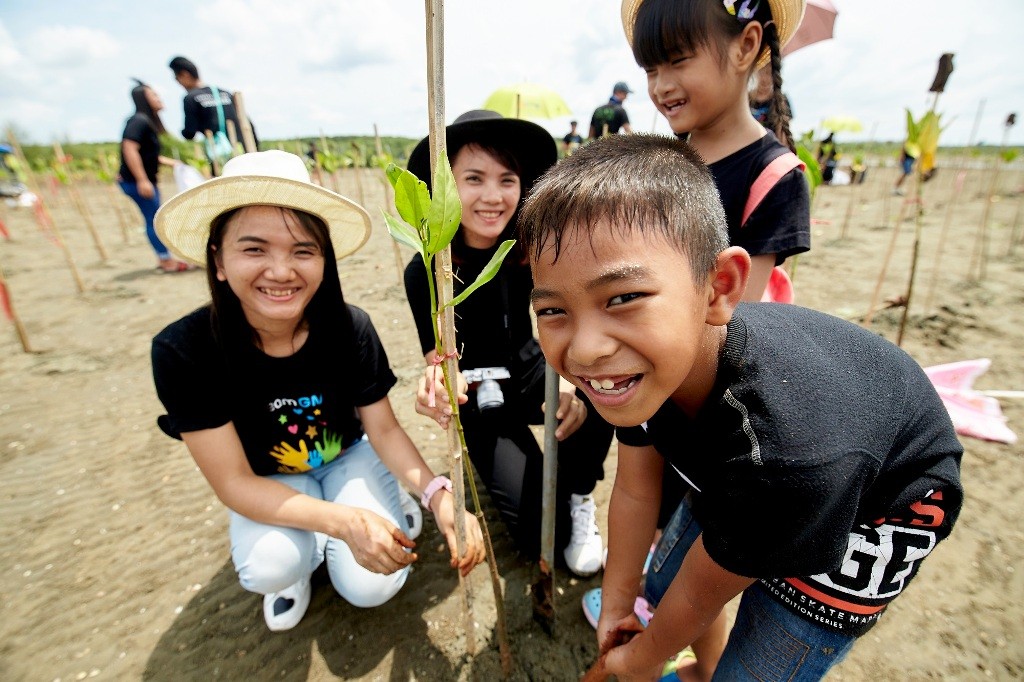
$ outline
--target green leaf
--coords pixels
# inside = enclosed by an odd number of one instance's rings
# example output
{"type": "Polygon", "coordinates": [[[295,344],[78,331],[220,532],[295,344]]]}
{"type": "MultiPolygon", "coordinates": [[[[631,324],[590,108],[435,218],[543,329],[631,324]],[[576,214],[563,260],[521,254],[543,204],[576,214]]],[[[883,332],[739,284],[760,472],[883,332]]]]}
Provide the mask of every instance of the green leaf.
{"type": "Polygon", "coordinates": [[[811,197],[813,198],[816,189],[823,181],[822,173],[815,157],[803,143],[797,145],[797,153],[799,158],[806,165],[805,176],[808,182],[811,197]]]}
{"type": "Polygon", "coordinates": [[[411,226],[387,213],[382,211],[388,231],[392,238],[396,241],[412,248],[418,252],[421,256],[425,257],[425,253],[424,246],[417,233],[411,226]]]}
{"type": "Polygon", "coordinates": [[[432,197],[427,217],[428,235],[426,246],[428,253],[436,254],[442,251],[452,240],[459,226],[461,219],[461,205],[454,177],[446,153],[442,151],[436,166],[432,197]]]}
{"type": "Polygon", "coordinates": [[[395,204],[400,216],[419,233],[423,231],[430,205],[430,196],[425,183],[421,181],[412,173],[393,164],[389,164],[386,174],[395,192],[395,204]]]}
{"type": "Polygon", "coordinates": [[[493,279],[497,273],[504,259],[515,243],[515,240],[506,240],[501,244],[487,264],[472,283],[456,297],[450,302],[444,306],[446,307],[458,305],[477,289],[493,279]]]}

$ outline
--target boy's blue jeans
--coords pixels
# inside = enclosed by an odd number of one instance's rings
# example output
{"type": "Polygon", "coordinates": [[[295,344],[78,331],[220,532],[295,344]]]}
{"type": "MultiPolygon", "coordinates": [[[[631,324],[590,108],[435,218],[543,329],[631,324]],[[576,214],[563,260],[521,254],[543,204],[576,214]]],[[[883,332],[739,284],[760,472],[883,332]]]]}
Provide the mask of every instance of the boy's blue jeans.
{"type": "MultiPolygon", "coordinates": [[[[855,637],[825,629],[789,611],[767,594],[761,583],[756,582],[744,591],[734,625],[730,633],[726,647],[714,675],[713,680],[781,680],[800,681],[819,680],[836,664],[842,660],[856,641],[855,637]]],[[[686,554],[701,532],[701,527],[692,517],[689,506],[682,501],[664,530],[646,577],[644,595],[652,607],[656,607],[678,571],[686,554]]]]}

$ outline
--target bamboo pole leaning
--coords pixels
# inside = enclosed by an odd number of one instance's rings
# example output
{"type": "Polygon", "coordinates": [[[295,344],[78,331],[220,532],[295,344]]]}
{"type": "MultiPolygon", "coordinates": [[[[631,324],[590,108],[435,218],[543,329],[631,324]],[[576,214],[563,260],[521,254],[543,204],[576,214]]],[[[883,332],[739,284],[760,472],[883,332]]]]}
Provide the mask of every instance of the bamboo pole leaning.
{"type": "MultiPolygon", "coordinates": [[[[425,0],[426,26],[429,129],[431,168],[433,174],[446,147],[446,132],[444,114],[444,0],[425,0]]],[[[443,343],[443,368],[447,386],[452,386],[458,371],[453,302],[453,273],[450,242],[435,258],[435,274],[439,303],[444,306],[438,313],[440,331],[443,343]]],[[[507,635],[503,595],[489,530],[481,508],[471,470],[468,477],[475,505],[475,511],[483,533],[495,602],[497,636],[502,669],[506,678],[512,674],[512,658],[507,635]]],[[[457,428],[448,428],[449,459],[453,474],[456,506],[456,532],[459,555],[464,556],[466,543],[464,519],[465,501],[464,473],[465,438],[454,393],[450,391],[450,403],[453,407],[453,421],[457,428]]],[[[462,592],[466,623],[467,651],[472,655],[475,651],[474,625],[469,607],[469,580],[462,580],[463,588],[462,592]]]]}
{"type": "MultiPolygon", "coordinates": [[[[397,241],[391,239],[395,263],[397,280],[400,287],[403,283],[403,277],[404,267],[399,245],[397,241]]],[[[389,207],[393,205],[392,188],[387,178],[386,173],[382,172],[379,177],[383,185],[384,201],[384,209],[386,213],[389,207]]],[[[382,142],[379,133],[377,124],[375,122],[373,126],[375,142],[375,149],[378,160],[384,159],[384,154],[382,142]]]]}
{"type": "Polygon", "coordinates": [[[29,165],[21,147],[12,130],[8,129],[7,138],[21,167],[25,170],[26,183],[29,188],[36,196],[35,216],[41,231],[61,250],[78,292],[83,293],[86,289],[70,250],[44,203],[40,187],[29,165]]]}
{"type": "Polygon", "coordinates": [[[0,264],[0,308],[2,308],[6,317],[13,323],[24,353],[30,353],[34,352],[30,345],[26,330],[17,312],[10,296],[2,264],[0,264]]]}
{"type": "Polygon", "coordinates": [[[115,176],[111,174],[108,160],[105,153],[98,151],[97,156],[101,172],[107,179],[102,183],[107,186],[111,204],[113,209],[117,216],[124,240],[124,244],[130,244],[130,234],[128,224],[122,210],[122,193],[114,188],[115,176]]]}
{"type": "Polygon", "coordinates": [[[53,142],[53,148],[56,156],[55,163],[61,167],[67,179],[67,186],[69,194],[76,209],[86,226],[90,234],[101,261],[104,263],[108,261],[109,257],[105,247],[102,242],[86,206],[77,187],[61,145],[59,142],[53,142]]]}
{"type": "MultiPolygon", "coordinates": [[[[439,156],[446,151],[446,136],[445,123],[443,27],[444,21],[443,0],[425,0],[427,64],[427,76],[430,160],[431,175],[435,172],[439,156]]],[[[465,499],[464,450],[459,427],[446,429],[455,506],[457,553],[461,559],[466,554],[466,531],[464,519],[465,499]]],[[[458,374],[456,339],[453,306],[445,306],[438,312],[438,323],[442,343],[443,371],[447,386],[453,386],[452,381],[458,374]]],[[[450,245],[435,258],[435,274],[439,307],[454,299],[453,271],[450,245]]],[[[475,631],[469,598],[469,581],[460,576],[461,594],[467,651],[471,655],[475,654],[475,631]]],[[[493,554],[488,542],[487,553],[490,561],[493,554]]],[[[455,413],[452,420],[458,419],[455,413]]]]}
{"type": "Polygon", "coordinates": [[[248,153],[257,151],[257,147],[254,134],[251,123],[247,114],[243,94],[237,91],[233,96],[236,114],[241,128],[243,147],[244,151],[248,153]]]}

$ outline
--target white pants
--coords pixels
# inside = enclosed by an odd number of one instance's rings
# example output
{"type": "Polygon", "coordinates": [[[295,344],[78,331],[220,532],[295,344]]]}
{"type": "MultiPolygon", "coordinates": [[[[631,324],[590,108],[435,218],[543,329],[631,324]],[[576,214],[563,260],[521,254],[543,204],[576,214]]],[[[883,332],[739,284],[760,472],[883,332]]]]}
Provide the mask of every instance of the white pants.
{"type": "MultiPolygon", "coordinates": [[[[365,608],[383,605],[399,591],[407,579],[409,566],[387,576],[374,573],[357,564],[351,551],[345,542],[318,532],[258,523],[232,511],[230,515],[230,538],[232,559],[242,587],[249,591],[262,594],[277,592],[309,576],[326,558],[330,579],[337,592],[352,605],[365,608]]],[[[401,505],[399,484],[364,437],[329,464],[302,474],[276,474],[268,477],[312,497],[373,511],[408,533],[409,529],[401,505]]]]}

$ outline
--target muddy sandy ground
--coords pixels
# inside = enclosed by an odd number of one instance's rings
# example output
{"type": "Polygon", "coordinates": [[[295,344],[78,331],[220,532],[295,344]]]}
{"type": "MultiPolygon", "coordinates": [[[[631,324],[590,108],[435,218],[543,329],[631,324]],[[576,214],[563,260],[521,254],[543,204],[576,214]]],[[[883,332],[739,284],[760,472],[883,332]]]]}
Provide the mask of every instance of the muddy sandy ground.
{"type": "MultiPolygon", "coordinates": [[[[240,589],[228,556],[226,514],[181,444],[162,435],[154,423],[160,409],[150,379],[149,340],[163,326],[206,301],[203,273],[159,274],[132,203],[108,187],[83,182],[79,191],[110,258],[103,262],[67,190],[43,193],[75,259],[85,290],[80,294],[62,254],[35,225],[31,210],[0,208],[12,238],[0,241],[0,264],[35,353],[24,353],[12,324],[0,322],[0,613],[0,680],[151,679],[228,679],[489,680],[501,677],[494,637],[494,608],[485,567],[471,575],[478,654],[467,657],[456,582],[430,519],[421,539],[421,559],[403,592],[385,607],[367,611],[348,606],[318,572],[309,613],[295,630],[271,635],[261,619],[261,598],[240,589]]],[[[1024,675],[1024,460],[1021,447],[964,439],[965,510],[951,538],[939,547],[908,591],[831,676],[835,680],[1019,678],[1024,675]]],[[[993,363],[978,389],[1024,390],[1024,246],[1008,256],[1013,226],[1021,233],[1021,171],[1004,170],[988,218],[988,252],[983,278],[979,258],[971,264],[991,176],[973,169],[951,212],[957,174],[948,170],[926,186],[920,267],[904,347],[923,365],[987,356],[993,363]],[[938,269],[935,256],[948,215],[948,234],[938,269]]],[[[889,195],[894,169],[874,169],[863,187],[823,187],[814,205],[814,249],[800,258],[795,276],[799,304],[860,321],[868,308],[903,203],[889,195]]],[[[393,251],[376,209],[383,203],[383,187],[368,170],[361,181],[365,204],[375,216],[375,233],[366,248],[340,264],[346,297],[371,312],[400,382],[391,395],[400,418],[435,469],[447,469],[440,430],[411,411],[411,391],[421,363],[393,251]]],[[[503,540],[503,528],[489,509],[505,590],[516,680],[573,680],[596,656],[593,632],[580,613],[579,597],[601,580],[558,580],[556,631],[551,638],[533,621],[527,591],[536,567],[503,540]]],[[[911,256],[913,205],[907,206],[878,300],[904,293],[911,256]]],[[[895,340],[901,309],[885,309],[873,315],[872,330],[895,340]]],[[[1002,404],[1012,429],[1024,433],[1024,402],[1007,398],[1002,404]]],[[[617,461],[612,452],[599,493],[602,528],[617,461]]],[[[359,188],[351,174],[340,177],[341,191],[358,199],[359,188]]]]}

